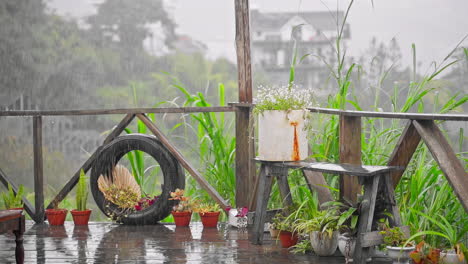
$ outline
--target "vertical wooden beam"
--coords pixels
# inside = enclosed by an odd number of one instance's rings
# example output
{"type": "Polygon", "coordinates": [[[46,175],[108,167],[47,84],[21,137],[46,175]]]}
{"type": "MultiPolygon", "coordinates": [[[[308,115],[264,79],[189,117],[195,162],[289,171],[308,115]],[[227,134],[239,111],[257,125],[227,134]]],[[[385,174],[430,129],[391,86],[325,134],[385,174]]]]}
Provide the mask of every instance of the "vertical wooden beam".
{"type": "MultiPolygon", "coordinates": [[[[347,116],[341,115],[340,118],[339,138],[340,154],[340,163],[345,163],[357,165],[361,165],[361,117],[347,116]]],[[[345,198],[352,201],[357,201],[357,194],[361,193],[361,186],[358,181],[358,177],[347,175],[340,176],[340,198],[345,198]]]]}
{"type": "Polygon", "coordinates": [[[248,196],[255,196],[254,190],[255,186],[255,164],[253,160],[254,156],[253,129],[251,122],[251,107],[236,107],[236,160],[236,201],[236,207],[240,207],[249,206],[249,202],[252,198],[248,196]]]}
{"type": "Polygon", "coordinates": [[[236,49],[238,70],[239,96],[239,102],[244,103],[252,103],[252,85],[251,62],[250,40],[249,15],[249,0],[235,0],[235,7],[236,29],[236,49]]]}
{"type": "Polygon", "coordinates": [[[416,120],[412,122],[419,133],[422,139],[429,149],[432,155],[439,165],[452,187],[454,192],[457,196],[466,211],[468,212],[468,174],[448,142],[445,138],[442,132],[432,120],[416,120]]]}
{"type": "Polygon", "coordinates": [[[35,210],[34,221],[37,223],[44,223],[44,189],[43,166],[42,141],[42,116],[33,116],[33,132],[34,166],[34,182],[35,204],[35,210]]]}
{"type": "MultiPolygon", "coordinates": [[[[401,166],[406,168],[410,161],[420,142],[421,138],[419,134],[413,125],[411,120],[409,120],[399,139],[399,140],[393,152],[390,157],[389,162],[386,164],[389,166],[401,166]]],[[[391,175],[392,187],[396,188],[405,170],[392,171],[391,175]]]]}
{"type": "MultiPolygon", "coordinates": [[[[236,107],[236,118],[236,207],[249,206],[249,195],[255,195],[253,192],[255,180],[255,165],[252,160],[254,156],[253,134],[253,130],[250,125],[251,123],[251,107],[236,107]]],[[[236,48],[238,72],[238,82],[239,102],[252,104],[252,84],[251,59],[249,17],[249,0],[235,0],[236,36],[236,48]]]]}

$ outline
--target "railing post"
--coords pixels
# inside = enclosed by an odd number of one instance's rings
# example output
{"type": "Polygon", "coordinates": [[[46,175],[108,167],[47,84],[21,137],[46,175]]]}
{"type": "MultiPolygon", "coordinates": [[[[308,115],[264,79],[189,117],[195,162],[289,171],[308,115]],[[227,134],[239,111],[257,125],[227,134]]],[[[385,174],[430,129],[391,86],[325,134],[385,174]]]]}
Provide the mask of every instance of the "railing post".
{"type": "Polygon", "coordinates": [[[34,182],[35,204],[35,210],[34,221],[37,223],[44,223],[44,190],[43,167],[42,140],[42,116],[33,116],[33,139],[34,161],[34,182]]]}
{"type": "MultiPolygon", "coordinates": [[[[252,142],[252,132],[250,131],[251,115],[251,106],[249,107],[237,107],[236,112],[236,207],[249,206],[250,198],[254,196],[255,172],[255,165],[253,161],[254,149],[252,142]]],[[[235,0],[236,39],[236,48],[238,71],[238,81],[239,103],[252,104],[252,85],[251,62],[250,36],[249,21],[249,0],[235,0]]]]}
{"type": "MultiPolygon", "coordinates": [[[[357,165],[362,165],[361,156],[361,117],[357,116],[350,116],[340,115],[339,141],[340,151],[340,163],[345,163],[357,165]]],[[[358,177],[346,175],[340,176],[340,198],[344,197],[352,201],[357,201],[357,196],[361,191],[361,186],[358,181],[358,177]]]]}

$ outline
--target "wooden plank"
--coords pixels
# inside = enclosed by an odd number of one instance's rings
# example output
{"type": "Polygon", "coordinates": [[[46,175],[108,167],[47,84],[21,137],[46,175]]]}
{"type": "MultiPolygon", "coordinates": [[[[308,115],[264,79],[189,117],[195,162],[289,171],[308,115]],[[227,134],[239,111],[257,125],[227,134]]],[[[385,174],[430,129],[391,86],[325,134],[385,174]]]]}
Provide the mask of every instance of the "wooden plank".
{"type": "MultiPolygon", "coordinates": [[[[92,166],[96,158],[102,147],[103,146],[99,146],[94,152],[75,173],[73,177],[68,181],[60,191],[49,204],[46,208],[52,208],[60,203],[68,194],[74,187],[78,182],[81,170],[83,169],[86,174],[92,166]]],[[[103,145],[107,144],[112,141],[115,137],[119,136],[122,132],[131,122],[135,116],[134,114],[127,114],[111,132],[103,141],[103,145]]]]}
{"type": "MultiPolygon", "coordinates": [[[[361,117],[340,116],[340,134],[339,138],[340,154],[340,163],[343,163],[359,165],[361,164],[361,117]]],[[[340,198],[345,198],[354,202],[357,200],[357,196],[361,191],[361,187],[358,182],[358,178],[347,175],[342,175],[340,178],[340,198]]]]}
{"type": "Polygon", "coordinates": [[[235,0],[235,10],[236,32],[236,49],[238,72],[238,79],[239,101],[241,103],[252,103],[252,86],[251,63],[250,37],[249,18],[249,0],[235,0]]]}
{"type": "Polygon", "coordinates": [[[316,113],[338,115],[342,116],[357,117],[385,118],[396,119],[423,120],[437,120],[464,121],[468,121],[468,115],[464,114],[434,114],[412,113],[406,113],[384,112],[356,111],[334,109],[314,107],[306,108],[310,111],[316,113]]]}
{"type": "Polygon", "coordinates": [[[201,175],[183,156],[180,152],[175,146],[171,144],[167,137],[160,131],[146,115],[142,114],[137,114],[137,116],[147,127],[160,141],[174,156],[180,163],[192,176],[209,195],[225,210],[229,205],[219,194],[201,175]]]}
{"type": "Polygon", "coordinates": [[[371,231],[369,227],[369,220],[372,216],[371,212],[372,206],[372,195],[373,185],[374,179],[365,178],[364,181],[364,189],[363,200],[361,204],[361,212],[359,217],[358,226],[357,238],[355,248],[354,261],[357,263],[365,263],[368,253],[368,249],[362,246],[363,242],[362,239],[361,234],[371,231]]]}
{"type": "Polygon", "coordinates": [[[386,208],[386,211],[392,213],[393,217],[390,222],[395,226],[400,226],[402,225],[400,213],[399,208],[395,199],[394,187],[392,184],[391,175],[392,174],[388,173],[384,175],[384,183],[383,187],[384,187],[383,191],[386,195],[386,200],[383,204],[388,204],[388,208],[386,208]]]}
{"type": "Polygon", "coordinates": [[[255,185],[255,164],[252,159],[254,155],[253,130],[251,124],[251,108],[246,108],[236,108],[236,145],[235,167],[236,171],[235,173],[236,179],[236,202],[235,200],[236,207],[240,207],[249,206],[249,201],[255,199],[255,192],[253,192],[255,185]]]}
{"type": "Polygon", "coordinates": [[[104,115],[127,114],[152,113],[185,113],[208,112],[235,112],[234,107],[230,106],[212,106],[210,107],[178,107],[156,108],[131,108],[109,109],[96,109],[74,110],[33,110],[11,111],[0,111],[0,116],[69,116],[92,115],[104,115]]]}
{"type": "Polygon", "coordinates": [[[317,192],[318,199],[320,204],[322,204],[329,201],[333,201],[334,199],[331,193],[329,188],[328,188],[324,186],[328,186],[327,182],[325,180],[324,176],[320,172],[308,170],[302,170],[303,175],[306,181],[311,192],[313,191],[317,192]]]}
{"type": "MultiPolygon", "coordinates": [[[[371,231],[373,232],[368,232],[361,234],[361,239],[363,248],[364,247],[370,247],[379,245],[383,243],[383,238],[381,234],[379,232],[381,231],[371,231]]],[[[406,239],[410,237],[410,230],[409,226],[400,226],[401,229],[405,235],[406,239]]]]}
{"type": "MultiPolygon", "coordinates": [[[[412,123],[412,121],[408,121],[408,122],[399,139],[389,159],[388,166],[398,166],[407,167],[412,157],[418,146],[421,139],[419,134],[412,123]]],[[[392,172],[391,176],[392,186],[396,188],[404,172],[404,170],[400,171],[396,171],[392,172]]]]}
{"type": "MultiPolygon", "coordinates": [[[[288,170],[289,169],[280,167],[281,168],[276,167],[278,168],[271,168],[276,170],[275,174],[277,182],[278,187],[282,198],[283,205],[286,209],[290,209],[288,208],[293,205],[293,199],[292,201],[291,191],[288,182],[288,170]]],[[[289,211],[288,211],[287,213],[293,213],[289,211]]]]}
{"type": "Polygon", "coordinates": [[[35,208],[34,221],[37,223],[43,223],[45,214],[44,207],[44,188],[43,165],[42,140],[42,116],[34,116],[33,119],[33,140],[34,162],[34,184],[35,204],[35,208]]]}
{"type": "Polygon", "coordinates": [[[258,245],[263,243],[264,227],[266,216],[267,207],[272,187],[273,177],[269,175],[268,168],[267,166],[263,166],[259,176],[259,182],[257,198],[255,215],[253,228],[252,243],[258,245]]]}
{"type": "Polygon", "coordinates": [[[429,149],[435,159],[444,173],[454,192],[467,212],[468,212],[468,173],[465,171],[463,166],[441,131],[433,121],[421,120],[416,120],[412,122],[421,136],[422,139],[429,149]]]}
{"type": "Polygon", "coordinates": [[[278,162],[274,163],[265,163],[267,164],[271,164],[271,166],[285,167],[290,168],[306,170],[315,171],[326,173],[342,175],[347,174],[364,177],[371,177],[380,174],[397,170],[402,170],[404,167],[390,166],[375,166],[363,165],[345,164],[341,164],[321,162],[278,162]]]}
{"type": "MultiPolygon", "coordinates": [[[[0,181],[7,189],[9,184],[10,185],[11,185],[13,190],[16,195],[18,191],[18,188],[15,183],[14,184],[0,168],[0,181]]],[[[25,196],[23,196],[22,199],[24,205],[23,205],[25,210],[33,220],[34,218],[35,212],[33,206],[25,196]]]]}

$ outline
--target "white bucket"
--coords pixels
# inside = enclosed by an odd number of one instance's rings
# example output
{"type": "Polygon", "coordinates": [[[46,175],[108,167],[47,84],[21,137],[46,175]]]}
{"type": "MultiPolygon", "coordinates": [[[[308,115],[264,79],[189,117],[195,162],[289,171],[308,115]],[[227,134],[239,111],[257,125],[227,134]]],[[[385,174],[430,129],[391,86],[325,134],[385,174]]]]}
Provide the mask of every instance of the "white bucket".
{"type": "Polygon", "coordinates": [[[258,159],[272,161],[291,161],[304,160],[308,154],[308,149],[307,134],[304,128],[307,111],[305,110],[293,110],[289,111],[275,110],[267,110],[260,114],[259,115],[259,122],[258,159]]]}

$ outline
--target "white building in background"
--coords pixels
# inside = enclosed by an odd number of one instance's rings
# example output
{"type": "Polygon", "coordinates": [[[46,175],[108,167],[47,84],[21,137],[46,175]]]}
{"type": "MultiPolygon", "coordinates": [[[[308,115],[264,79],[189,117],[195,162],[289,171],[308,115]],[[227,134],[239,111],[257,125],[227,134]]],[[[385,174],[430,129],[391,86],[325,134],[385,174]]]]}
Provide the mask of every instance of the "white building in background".
{"type": "MultiPolygon", "coordinates": [[[[252,62],[256,70],[263,71],[272,84],[284,84],[288,82],[291,63],[294,53],[294,41],[296,41],[297,47],[297,57],[296,76],[295,83],[306,88],[319,89],[325,87],[325,83],[324,76],[328,76],[328,70],[325,65],[318,57],[323,57],[327,62],[332,64],[336,62],[336,58],[334,46],[338,33],[338,29],[341,25],[344,14],[343,12],[296,12],[264,13],[254,8],[251,12],[251,30],[252,62]],[[306,54],[310,55],[303,58],[306,54]]],[[[343,40],[345,41],[350,38],[350,33],[349,24],[345,24],[344,29],[343,40]]]]}

